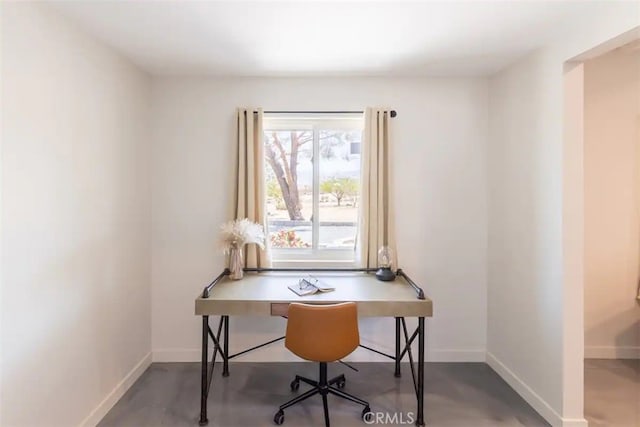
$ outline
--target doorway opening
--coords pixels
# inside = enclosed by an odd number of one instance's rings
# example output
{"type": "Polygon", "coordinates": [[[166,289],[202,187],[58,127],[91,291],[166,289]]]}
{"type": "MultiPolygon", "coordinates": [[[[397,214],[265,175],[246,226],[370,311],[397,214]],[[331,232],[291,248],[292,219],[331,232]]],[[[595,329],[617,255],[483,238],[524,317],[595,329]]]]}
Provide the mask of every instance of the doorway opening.
{"type": "Polygon", "coordinates": [[[584,225],[584,412],[590,426],[640,426],[640,140],[640,41],[636,40],[583,61],[583,131],[584,225]]]}

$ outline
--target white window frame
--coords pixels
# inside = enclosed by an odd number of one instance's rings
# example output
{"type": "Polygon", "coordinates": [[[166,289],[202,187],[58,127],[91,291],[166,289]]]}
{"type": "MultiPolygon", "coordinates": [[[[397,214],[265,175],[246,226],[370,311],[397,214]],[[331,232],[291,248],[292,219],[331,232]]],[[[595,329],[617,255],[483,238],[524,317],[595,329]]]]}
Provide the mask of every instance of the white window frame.
{"type": "MultiPolygon", "coordinates": [[[[364,114],[342,113],[329,114],[319,113],[315,114],[285,113],[264,113],[263,128],[265,132],[273,130],[313,130],[313,159],[320,159],[319,132],[325,130],[360,130],[364,132],[364,114]]],[[[271,250],[274,267],[302,267],[306,266],[315,267],[354,267],[357,261],[356,249],[323,249],[315,247],[311,248],[271,248],[271,250]]],[[[312,212],[313,218],[320,218],[319,209],[320,182],[319,177],[320,162],[313,162],[313,208],[312,212]]],[[[317,245],[319,240],[319,222],[312,222],[312,239],[313,245],[317,245]]],[[[360,216],[358,213],[357,228],[360,216]]]]}

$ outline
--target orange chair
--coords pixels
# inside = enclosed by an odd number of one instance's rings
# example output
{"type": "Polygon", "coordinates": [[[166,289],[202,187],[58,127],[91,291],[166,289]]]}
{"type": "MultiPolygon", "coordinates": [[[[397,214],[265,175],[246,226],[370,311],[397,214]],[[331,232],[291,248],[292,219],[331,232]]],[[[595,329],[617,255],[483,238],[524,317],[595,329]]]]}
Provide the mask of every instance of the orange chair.
{"type": "Polygon", "coordinates": [[[331,379],[327,380],[327,362],[337,361],[353,352],[359,346],[359,335],[356,303],[351,302],[323,305],[316,305],[293,303],[289,305],[285,342],[285,346],[292,352],[301,358],[311,361],[319,362],[320,373],[318,382],[297,375],[290,385],[292,391],[297,391],[300,381],[312,386],[312,389],[280,406],[279,410],[274,417],[274,422],[280,426],[284,421],[284,409],[289,407],[319,393],[323,400],[324,414],[326,427],[330,426],[327,395],[332,394],[364,406],[362,413],[363,420],[371,410],[367,402],[341,390],[347,382],[343,374],[331,379]]]}

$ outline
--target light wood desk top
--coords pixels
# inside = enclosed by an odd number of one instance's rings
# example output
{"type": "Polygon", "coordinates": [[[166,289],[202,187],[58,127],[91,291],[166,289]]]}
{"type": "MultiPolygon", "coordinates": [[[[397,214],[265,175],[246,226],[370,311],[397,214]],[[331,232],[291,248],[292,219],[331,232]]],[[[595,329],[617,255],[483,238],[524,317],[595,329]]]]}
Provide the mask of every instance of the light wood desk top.
{"type": "Polygon", "coordinates": [[[389,282],[378,281],[372,273],[332,272],[310,273],[332,287],[336,287],[334,291],[324,292],[303,296],[299,296],[289,289],[288,285],[297,284],[300,278],[307,277],[307,273],[297,272],[265,272],[261,273],[246,273],[243,279],[235,281],[226,276],[219,281],[211,290],[208,298],[198,297],[195,302],[195,314],[199,316],[208,315],[285,315],[289,303],[294,302],[317,303],[322,304],[352,301],[357,302],[359,316],[380,317],[432,317],[432,302],[430,298],[418,299],[413,287],[402,277],[397,277],[395,281],[389,282]]]}

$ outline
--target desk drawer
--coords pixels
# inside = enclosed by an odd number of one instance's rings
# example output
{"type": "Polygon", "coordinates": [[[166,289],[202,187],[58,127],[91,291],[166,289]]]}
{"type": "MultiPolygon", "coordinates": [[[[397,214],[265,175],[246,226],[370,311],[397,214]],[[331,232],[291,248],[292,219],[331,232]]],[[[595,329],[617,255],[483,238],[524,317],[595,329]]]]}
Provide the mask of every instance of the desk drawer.
{"type": "Polygon", "coordinates": [[[271,303],[271,315],[274,316],[287,316],[288,313],[289,303],[271,303]]]}

